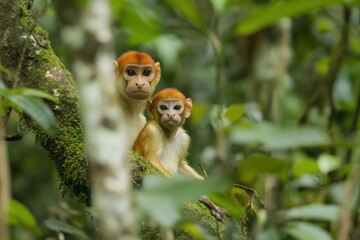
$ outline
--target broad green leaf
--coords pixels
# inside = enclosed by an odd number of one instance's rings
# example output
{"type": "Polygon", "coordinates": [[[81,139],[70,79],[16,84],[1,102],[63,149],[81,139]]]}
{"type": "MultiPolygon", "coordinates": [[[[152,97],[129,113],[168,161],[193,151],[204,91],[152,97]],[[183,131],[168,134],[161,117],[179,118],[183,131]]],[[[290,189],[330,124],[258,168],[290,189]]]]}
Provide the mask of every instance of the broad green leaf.
{"type": "Polygon", "coordinates": [[[327,205],[317,204],[313,204],[311,205],[301,206],[299,207],[295,207],[286,211],[285,214],[285,218],[289,220],[301,219],[306,220],[316,220],[334,222],[338,219],[339,209],[340,208],[336,205],[327,205]]]}
{"type": "Polygon", "coordinates": [[[221,14],[225,12],[226,6],[229,2],[229,0],[211,0],[212,5],[216,12],[221,14]]]}
{"type": "Polygon", "coordinates": [[[60,232],[72,235],[77,237],[77,239],[81,239],[90,240],[90,238],[82,231],[77,228],[65,222],[55,219],[49,219],[45,221],[45,226],[50,229],[57,232],[60,232]]]}
{"type": "Polygon", "coordinates": [[[304,175],[303,175],[299,178],[291,181],[290,184],[292,188],[308,188],[313,189],[321,187],[322,183],[322,178],[318,175],[310,174],[306,174],[304,175]]]}
{"type": "Polygon", "coordinates": [[[240,144],[261,144],[261,147],[267,150],[280,150],[304,147],[316,147],[325,145],[329,144],[330,140],[329,136],[323,131],[317,128],[313,127],[306,126],[296,127],[282,126],[274,124],[268,123],[263,122],[263,123],[254,124],[249,127],[245,127],[241,126],[234,129],[230,134],[230,138],[233,143],[240,144]]]}
{"type": "Polygon", "coordinates": [[[36,220],[32,214],[28,209],[26,206],[25,206],[20,202],[14,199],[11,199],[9,203],[8,222],[9,225],[16,226],[20,226],[25,228],[37,234],[41,234],[41,231],[37,224],[36,220]]]}
{"type": "Polygon", "coordinates": [[[240,162],[238,166],[237,173],[238,177],[244,182],[250,182],[252,181],[262,174],[268,173],[272,173],[280,175],[284,173],[291,166],[291,162],[271,157],[267,156],[253,156],[244,159],[240,162]]]}
{"type": "Polygon", "coordinates": [[[130,31],[129,44],[133,46],[141,44],[149,41],[150,40],[154,39],[160,35],[161,31],[159,21],[159,16],[155,14],[155,12],[147,8],[142,1],[126,1],[127,6],[125,9],[122,19],[122,24],[126,29],[130,31]]]}
{"type": "Polygon", "coordinates": [[[314,224],[309,223],[305,222],[291,222],[286,225],[283,229],[283,231],[292,237],[292,238],[300,240],[332,240],[331,236],[328,232],[314,224]]]}
{"type": "Polygon", "coordinates": [[[248,35],[253,33],[263,28],[268,26],[285,17],[291,17],[301,15],[317,9],[332,5],[343,5],[355,1],[337,0],[291,0],[287,1],[274,1],[270,4],[266,6],[260,8],[252,13],[248,16],[241,20],[240,20],[235,29],[235,33],[243,35],[248,35]]]}
{"type": "Polygon", "coordinates": [[[226,110],[225,115],[231,122],[235,122],[235,121],[239,120],[240,117],[245,113],[246,109],[244,105],[240,104],[232,104],[234,105],[230,105],[226,110]]]}
{"type": "Polygon", "coordinates": [[[191,178],[180,175],[176,175],[170,179],[161,176],[151,175],[144,178],[143,191],[139,192],[149,192],[158,194],[163,195],[166,191],[166,198],[173,198],[173,201],[178,205],[180,205],[186,201],[193,200],[200,196],[204,194],[208,194],[214,191],[223,190],[225,187],[230,186],[230,179],[223,176],[212,176],[208,178],[203,181],[195,180],[191,178]]]}
{"type": "Polygon", "coordinates": [[[331,20],[330,22],[330,19],[325,17],[318,17],[316,20],[315,24],[316,24],[317,31],[322,32],[328,32],[334,29],[334,26],[331,20]]]}
{"type": "Polygon", "coordinates": [[[223,208],[234,217],[244,217],[245,215],[248,202],[249,201],[247,193],[244,190],[237,187],[231,187],[230,191],[223,192],[219,193],[214,193],[209,196],[214,203],[222,207],[223,208]]]}
{"type": "Polygon", "coordinates": [[[318,173],[319,171],[319,167],[317,163],[314,159],[307,158],[303,158],[295,162],[295,163],[292,170],[294,177],[298,178],[305,174],[309,174],[318,173]]]}
{"type": "Polygon", "coordinates": [[[56,132],[56,120],[54,115],[50,108],[41,99],[34,97],[30,96],[18,95],[9,95],[8,98],[11,102],[21,107],[23,110],[25,112],[35,121],[40,124],[40,126],[44,128],[49,134],[54,135],[56,132]]]}
{"type": "Polygon", "coordinates": [[[110,0],[111,7],[111,11],[114,19],[118,18],[120,15],[121,17],[121,11],[124,9],[125,5],[125,0],[110,0]]]}
{"type": "Polygon", "coordinates": [[[177,36],[173,34],[162,34],[151,42],[148,44],[153,45],[154,45],[159,57],[161,60],[161,66],[166,68],[167,69],[174,69],[178,67],[178,63],[180,51],[182,50],[184,46],[184,42],[177,36]]]}
{"type": "Polygon", "coordinates": [[[142,190],[137,192],[135,196],[136,201],[141,210],[150,216],[163,226],[170,227],[174,225],[180,218],[179,207],[185,202],[199,198],[202,194],[208,194],[214,191],[221,190],[230,185],[230,179],[223,177],[210,177],[204,181],[194,180],[187,177],[179,176],[177,175],[170,179],[160,176],[149,175],[145,177],[142,190]]]}
{"type": "Polygon", "coordinates": [[[17,95],[30,96],[34,97],[43,98],[54,102],[58,102],[58,99],[56,98],[52,95],[42,91],[34,89],[22,88],[16,88],[18,89],[14,89],[8,90],[8,95],[17,95]]]}
{"type": "Polygon", "coordinates": [[[340,167],[341,163],[341,160],[337,157],[333,156],[329,154],[321,154],[318,159],[318,163],[320,170],[323,174],[326,174],[340,167]]]}
{"type": "Polygon", "coordinates": [[[199,10],[194,0],[180,0],[182,1],[176,0],[165,0],[166,3],[175,9],[185,18],[195,25],[198,29],[203,29],[204,25],[203,21],[200,14],[199,10]]]}
{"type": "Polygon", "coordinates": [[[279,230],[274,227],[270,227],[264,231],[259,233],[256,239],[259,240],[278,240],[282,239],[280,237],[279,230]]]}
{"type": "Polygon", "coordinates": [[[136,194],[136,201],[140,209],[150,216],[153,219],[158,222],[161,226],[170,227],[174,226],[177,221],[180,220],[181,216],[177,206],[171,199],[167,199],[166,197],[156,193],[146,192],[140,192],[136,194]]]}

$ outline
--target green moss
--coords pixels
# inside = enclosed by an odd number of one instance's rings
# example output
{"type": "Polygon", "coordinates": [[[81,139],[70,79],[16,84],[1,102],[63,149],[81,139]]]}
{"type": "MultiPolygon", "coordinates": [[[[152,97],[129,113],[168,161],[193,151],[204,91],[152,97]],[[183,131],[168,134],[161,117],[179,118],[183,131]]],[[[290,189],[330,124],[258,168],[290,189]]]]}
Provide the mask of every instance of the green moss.
{"type": "Polygon", "coordinates": [[[20,23],[23,34],[32,36],[24,38],[21,44],[25,44],[27,50],[23,59],[20,80],[15,87],[24,87],[38,89],[58,97],[59,101],[57,104],[49,102],[49,105],[55,114],[57,122],[57,134],[53,137],[49,136],[46,132],[30,119],[26,117],[24,119],[24,124],[34,135],[37,142],[39,143],[48,151],[50,159],[54,162],[60,178],[60,187],[64,195],[68,195],[79,200],[84,203],[89,201],[89,189],[88,168],[85,154],[80,117],[79,105],[74,82],[70,74],[54,53],[49,43],[47,32],[38,26],[34,26],[30,14],[22,1],[20,7],[20,23]]]}

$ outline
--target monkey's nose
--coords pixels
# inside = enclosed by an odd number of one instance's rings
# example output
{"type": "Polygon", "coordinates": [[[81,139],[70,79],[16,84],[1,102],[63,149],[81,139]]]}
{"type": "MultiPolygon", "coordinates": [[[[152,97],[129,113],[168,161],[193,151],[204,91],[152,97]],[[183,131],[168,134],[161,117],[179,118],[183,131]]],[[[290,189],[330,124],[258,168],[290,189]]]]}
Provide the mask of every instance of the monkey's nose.
{"type": "Polygon", "coordinates": [[[136,85],[139,89],[143,87],[145,84],[146,83],[136,83],[136,85]]]}

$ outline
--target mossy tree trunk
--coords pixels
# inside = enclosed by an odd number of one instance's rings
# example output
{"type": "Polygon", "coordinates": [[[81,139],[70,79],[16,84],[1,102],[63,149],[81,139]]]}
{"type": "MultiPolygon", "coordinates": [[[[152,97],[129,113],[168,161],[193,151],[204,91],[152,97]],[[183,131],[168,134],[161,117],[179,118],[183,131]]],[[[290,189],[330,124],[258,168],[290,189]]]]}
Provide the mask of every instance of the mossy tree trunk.
{"type": "Polygon", "coordinates": [[[51,137],[36,124],[25,116],[25,127],[33,132],[37,141],[47,150],[51,158],[55,163],[61,182],[60,186],[64,193],[76,198],[83,202],[89,201],[89,181],[87,175],[87,163],[84,151],[82,132],[77,95],[74,82],[71,75],[54,53],[50,45],[47,34],[33,19],[29,6],[27,6],[27,1],[16,1],[0,0],[0,34],[1,38],[0,45],[0,64],[10,70],[11,74],[0,73],[0,79],[10,88],[21,87],[38,89],[56,96],[59,100],[58,104],[48,103],[57,117],[57,136],[51,137]]]}

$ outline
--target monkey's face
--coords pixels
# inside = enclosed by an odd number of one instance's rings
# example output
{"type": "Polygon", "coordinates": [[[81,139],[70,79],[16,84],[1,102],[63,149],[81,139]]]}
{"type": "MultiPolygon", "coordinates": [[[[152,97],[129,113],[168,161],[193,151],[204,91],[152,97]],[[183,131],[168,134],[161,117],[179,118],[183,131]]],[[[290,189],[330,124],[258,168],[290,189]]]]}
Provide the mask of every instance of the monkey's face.
{"type": "Polygon", "coordinates": [[[160,125],[165,128],[170,129],[176,128],[182,125],[185,120],[185,117],[184,110],[185,112],[184,103],[178,99],[168,98],[169,99],[164,99],[159,101],[157,105],[157,113],[158,111],[160,117],[159,122],[160,120],[160,125]]]}
{"type": "Polygon", "coordinates": [[[124,90],[126,95],[130,98],[135,99],[146,99],[151,96],[158,82],[158,74],[154,65],[148,64],[126,64],[123,70],[123,75],[125,86],[124,90]]]}

